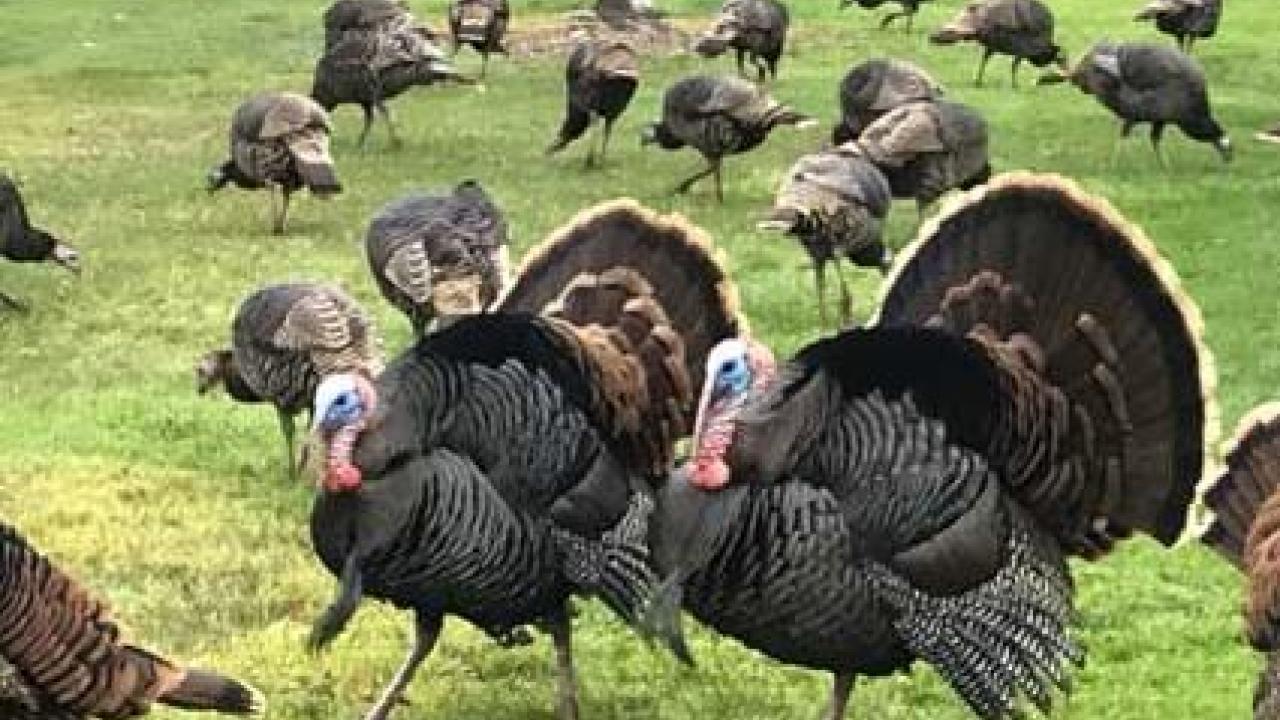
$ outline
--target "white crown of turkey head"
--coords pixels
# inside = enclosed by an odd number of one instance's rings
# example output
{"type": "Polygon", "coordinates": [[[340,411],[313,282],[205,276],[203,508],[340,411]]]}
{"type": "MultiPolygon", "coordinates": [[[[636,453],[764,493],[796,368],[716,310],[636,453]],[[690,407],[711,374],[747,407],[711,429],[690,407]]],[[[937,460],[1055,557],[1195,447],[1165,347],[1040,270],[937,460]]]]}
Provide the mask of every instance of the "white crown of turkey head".
{"type": "Polygon", "coordinates": [[[348,424],[358,418],[365,408],[360,407],[362,400],[356,375],[352,373],[341,373],[328,376],[321,381],[316,390],[313,415],[313,430],[318,429],[330,431],[336,429],[336,424],[348,424]]]}

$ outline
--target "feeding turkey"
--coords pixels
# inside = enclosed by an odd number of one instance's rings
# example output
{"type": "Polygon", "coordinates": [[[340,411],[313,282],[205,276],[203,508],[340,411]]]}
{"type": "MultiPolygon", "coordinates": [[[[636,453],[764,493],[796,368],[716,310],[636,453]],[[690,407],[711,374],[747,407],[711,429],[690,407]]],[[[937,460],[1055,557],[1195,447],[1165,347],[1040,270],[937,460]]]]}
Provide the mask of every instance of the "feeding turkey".
{"type": "Polygon", "coordinates": [[[666,578],[646,624],[678,647],[680,606],[703,623],[783,662],[831,672],[834,679],[826,720],[842,719],[856,678],[900,673],[919,660],[932,665],[979,718],[1022,717],[1024,702],[1047,712],[1083,657],[1068,556],[1099,560],[1127,537],[1141,532],[1168,546],[1181,538],[1216,427],[1211,359],[1200,343],[1201,318],[1150,241],[1101,200],[1058,177],[1010,173],[967,195],[929,227],[896,265],[873,324],[812,343],[781,366],[761,343],[745,336],[725,341],[710,352],[690,457],[661,490],[655,516],[654,559],[666,578]]]}
{"type": "Polygon", "coordinates": [[[626,109],[639,85],[640,77],[639,57],[633,45],[623,37],[612,35],[594,39],[582,39],[571,53],[566,66],[566,112],[557,139],[545,150],[548,155],[556,153],[585,134],[596,119],[603,120],[599,156],[593,148],[587,152],[586,163],[588,168],[604,162],[613,125],[626,109]]]}
{"type": "Polygon", "coordinates": [[[714,58],[729,50],[734,50],[739,75],[746,75],[745,61],[749,59],[757,72],[757,82],[763,82],[770,77],[776,80],[778,63],[784,51],[790,21],[788,8],[777,0],[725,0],[712,26],[698,38],[693,47],[694,51],[703,57],[714,58]]]}
{"type": "Polygon", "coordinates": [[[890,58],[877,58],[862,62],[850,69],[839,85],[839,100],[842,115],[832,132],[833,143],[840,144],[855,140],[864,129],[884,115],[900,106],[914,102],[936,100],[943,96],[942,86],[922,69],[912,63],[890,58]]]}
{"type": "MultiPolygon", "coordinates": [[[[70,245],[46,231],[31,224],[28,218],[24,201],[16,185],[8,175],[0,172],[0,256],[11,262],[22,263],[37,263],[50,262],[77,274],[80,270],[78,251],[70,245]]],[[[14,310],[26,311],[27,305],[0,291],[0,304],[14,310]]]]}
{"type": "Polygon", "coordinates": [[[323,647],[341,631],[365,595],[413,612],[417,632],[409,655],[366,718],[385,719],[433,647],[446,615],[458,615],[498,639],[531,622],[547,627],[556,649],[559,719],[579,717],[568,602],[575,595],[596,595],[624,620],[634,623],[654,584],[646,537],[654,484],[672,461],[675,442],[691,429],[695,395],[709,347],[738,333],[735,294],[703,234],[681,218],[659,216],[629,201],[616,201],[585,211],[529,253],[514,283],[490,312],[462,318],[420,340],[375,377],[357,372],[327,377],[316,392],[313,441],[322,479],[311,519],[315,553],[340,582],[337,597],[314,627],[312,647],[323,647]]]}

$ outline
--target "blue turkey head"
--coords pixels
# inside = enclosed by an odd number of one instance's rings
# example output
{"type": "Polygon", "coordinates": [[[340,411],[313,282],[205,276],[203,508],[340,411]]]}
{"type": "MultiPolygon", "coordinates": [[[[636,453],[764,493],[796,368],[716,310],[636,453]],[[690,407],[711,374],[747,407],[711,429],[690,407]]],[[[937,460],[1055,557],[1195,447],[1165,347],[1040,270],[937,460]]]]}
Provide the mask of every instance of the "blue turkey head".
{"type": "Polygon", "coordinates": [[[344,373],[329,376],[323,380],[317,388],[314,405],[313,420],[315,428],[327,433],[332,433],[343,427],[351,425],[363,419],[369,408],[360,387],[361,379],[354,374],[344,373]]]}

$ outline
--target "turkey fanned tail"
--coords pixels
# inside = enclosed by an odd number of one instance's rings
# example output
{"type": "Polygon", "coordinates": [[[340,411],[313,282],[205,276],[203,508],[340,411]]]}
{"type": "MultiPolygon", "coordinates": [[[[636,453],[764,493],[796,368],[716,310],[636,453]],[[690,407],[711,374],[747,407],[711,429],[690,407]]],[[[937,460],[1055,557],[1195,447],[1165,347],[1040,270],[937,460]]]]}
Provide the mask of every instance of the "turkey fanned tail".
{"type": "Polygon", "coordinates": [[[888,283],[878,322],[881,327],[927,326],[965,337],[984,353],[996,373],[999,401],[980,417],[957,406],[943,412],[953,433],[989,458],[1011,492],[1069,552],[1095,558],[1135,531],[1145,532],[1167,545],[1180,538],[1218,427],[1212,359],[1200,341],[1202,325],[1197,307],[1181,292],[1177,276],[1148,240],[1101,199],[1087,195],[1071,182],[1058,176],[1015,173],[1002,176],[960,201],[922,231],[921,239],[905,250],[888,283]]]}
{"type": "Polygon", "coordinates": [[[1084,652],[1068,635],[1076,616],[1072,608],[1072,584],[1058,549],[1050,545],[1022,512],[1011,507],[1012,527],[1007,542],[1008,560],[991,579],[959,595],[939,596],[923,592],[885,566],[874,566],[869,570],[875,592],[899,614],[893,624],[903,643],[916,655],[933,665],[981,718],[993,720],[1018,716],[1020,700],[1024,698],[1046,713],[1052,705],[1054,689],[1068,690],[1070,683],[1067,664],[1083,665],[1084,652]]]}

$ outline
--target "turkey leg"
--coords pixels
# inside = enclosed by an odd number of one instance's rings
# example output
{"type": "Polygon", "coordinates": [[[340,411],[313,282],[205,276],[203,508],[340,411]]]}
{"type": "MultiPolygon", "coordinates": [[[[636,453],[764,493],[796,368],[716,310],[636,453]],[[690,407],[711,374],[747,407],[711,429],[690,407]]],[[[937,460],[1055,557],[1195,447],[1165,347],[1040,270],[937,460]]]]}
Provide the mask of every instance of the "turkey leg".
{"type": "Polygon", "coordinates": [[[375,106],[383,118],[387,126],[391,144],[394,147],[400,147],[402,143],[396,131],[395,125],[390,111],[384,103],[380,102],[375,106]]]}
{"type": "Polygon", "coordinates": [[[557,674],[558,716],[559,720],[578,720],[577,680],[572,657],[571,634],[571,622],[566,611],[561,616],[548,621],[547,625],[552,638],[556,656],[557,674]]]}
{"type": "Polygon", "coordinates": [[[417,612],[415,616],[415,636],[409,653],[393,678],[383,691],[378,701],[365,715],[363,720],[384,720],[398,703],[420,664],[429,654],[435,645],[442,627],[442,618],[438,615],[427,616],[417,612]]]}
{"type": "MultiPolygon", "coordinates": [[[[907,12],[903,11],[904,12],[890,12],[883,18],[879,24],[879,28],[882,30],[886,30],[893,20],[903,17],[910,17],[907,12]]],[[[907,28],[910,29],[910,21],[909,18],[907,28]]]]}
{"type": "Polygon", "coordinates": [[[830,703],[821,720],[842,720],[845,716],[847,705],[856,680],[856,675],[849,673],[835,673],[830,703]]]}
{"type": "Polygon", "coordinates": [[[975,86],[980,87],[982,86],[986,66],[994,51],[988,48],[984,48],[982,57],[980,61],[977,74],[975,80],[975,86]]]}
{"type": "Polygon", "coordinates": [[[829,326],[826,305],[825,272],[825,260],[814,260],[813,267],[815,281],[815,285],[818,297],[819,312],[821,325],[824,330],[829,326]]]}
{"type": "Polygon", "coordinates": [[[364,121],[363,127],[358,142],[358,147],[362,149],[365,147],[366,140],[371,128],[373,122],[374,116],[372,107],[368,105],[361,105],[363,113],[364,121]]]}
{"type": "Polygon", "coordinates": [[[0,304],[16,312],[26,313],[29,309],[25,304],[7,294],[0,292],[0,304]]]}
{"type": "Polygon", "coordinates": [[[1168,170],[1168,167],[1161,151],[1160,145],[1165,125],[1163,122],[1156,121],[1152,123],[1151,127],[1150,136],[1151,144],[1160,167],[1164,170],[1168,170]]]}
{"type": "Polygon", "coordinates": [[[288,470],[288,476],[291,481],[297,481],[299,468],[295,453],[295,425],[293,415],[277,407],[277,413],[281,432],[284,440],[286,453],[286,462],[288,470]]]}
{"type": "Polygon", "coordinates": [[[717,164],[715,161],[711,161],[706,168],[699,171],[677,185],[674,192],[678,194],[687,193],[693,185],[700,180],[716,172],[717,164]]]}

